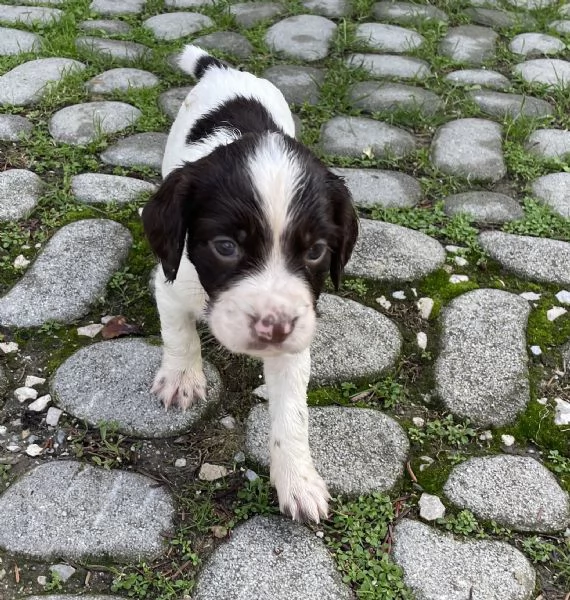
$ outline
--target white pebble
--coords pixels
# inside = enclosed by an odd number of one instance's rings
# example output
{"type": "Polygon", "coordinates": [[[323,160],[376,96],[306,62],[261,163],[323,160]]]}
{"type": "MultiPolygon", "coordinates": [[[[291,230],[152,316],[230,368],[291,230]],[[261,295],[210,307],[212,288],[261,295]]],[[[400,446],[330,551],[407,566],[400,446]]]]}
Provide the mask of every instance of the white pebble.
{"type": "Polygon", "coordinates": [[[38,584],[42,586],[46,586],[47,584],[47,577],[42,575],[40,576],[38,576],[37,579],[38,584]]]}
{"type": "Polygon", "coordinates": [[[268,401],[269,399],[267,387],[266,383],[261,385],[253,390],[253,395],[263,400],[268,401]]]}
{"type": "Polygon", "coordinates": [[[415,303],[419,311],[421,318],[427,320],[430,316],[434,306],[434,299],[427,297],[422,297],[415,303]]]}
{"type": "Polygon", "coordinates": [[[30,399],[35,400],[38,396],[38,392],[34,388],[28,387],[20,387],[15,390],[14,393],[15,398],[21,403],[25,401],[30,399]]]}
{"type": "Polygon", "coordinates": [[[45,383],[46,379],[44,378],[38,377],[31,375],[30,375],[26,377],[25,382],[25,386],[28,387],[33,387],[36,385],[41,385],[45,383]]]}
{"type": "Polygon", "coordinates": [[[141,216],[142,216],[144,208],[145,207],[139,207],[137,211],[140,217],[141,216]]]}
{"type": "Polygon", "coordinates": [[[40,412],[44,410],[51,401],[51,396],[48,394],[40,397],[29,405],[28,405],[27,409],[34,412],[40,412]]]}
{"type": "Polygon", "coordinates": [[[105,325],[102,324],[91,324],[77,328],[77,335],[92,338],[98,335],[105,325]]]}
{"type": "Polygon", "coordinates": [[[26,454],[32,457],[36,457],[40,455],[43,451],[42,447],[36,444],[31,444],[25,449],[26,454]]]}
{"type": "Polygon", "coordinates": [[[525,292],[520,294],[521,297],[529,301],[536,301],[540,300],[541,296],[542,295],[534,292],[525,292]]]}
{"type": "Polygon", "coordinates": [[[418,332],[417,335],[417,343],[418,347],[422,350],[425,350],[427,346],[427,334],[424,332],[418,332]]]}
{"type": "Polygon", "coordinates": [[[425,423],[425,422],[424,418],[420,417],[413,417],[412,420],[413,424],[417,427],[419,428],[424,427],[425,423]]]}
{"type": "Polygon", "coordinates": [[[17,352],[19,348],[18,344],[15,342],[3,342],[5,343],[0,343],[0,350],[1,350],[6,354],[17,352]]]}
{"type": "Polygon", "coordinates": [[[7,435],[7,431],[8,431],[6,426],[0,426],[0,436],[2,436],[2,437],[7,435]]]}
{"type": "Polygon", "coordinates": [[[534,345],[530,347],[530,349],[531,353],[536,356],[540,356],[542,353],[540,346],[534,345]]]}
{"type": "Polygon", "coordinates": [[[489,430],[485,430],[479,435],[479,439],[482,441],[489,441],[493,439],[493,435],[491,431],[489,430]]]}
{"type": "Polygon", "coordinates": [[[446,247],[445,245],[445,250],[450,253],[452,253],[454,254],[462,250],[462,248],[458,246],[454,245],[447,245],[446,247]]]}
{"type": "Polygon", "coordinates": [[[50,407],[47,412],[46,417],[46,425],[55,427],[58,423],[60,418],[63,413],[62,410],[55,407],[50,407]]]}
{"type": "Polygon", "coordinates": [[[101,323],[105,325],[114,318],[116,317],[112,315],[106,315],[108,316],[103,316],[101,319],[101,323]]]}
{"type": "Polygon", "coordinates": [[[445,515],[445,507],[439,498],[439,497],[423,492],[419,500],[420,513],[420,517],[428,521],[432,521],[441,518],[445,515]]]}
{"type": "Polygon", "coordinates": [[[570,403],[559,398],[555,398],[556,406],[555,418],[554,420],[556,425],[570,425],[570,403]]]}
{"type": "Polygon", "coordinates": [[[13,263],[13,267],[16,269],[23,269],[27,267],[30,263],[30,260],[26,259],[24,255],[20,254],[15,259],[13,263]]]}
{"type": "Polygon", "coordinates": [[[187,464],[187,460],[184,458],[179,458],[175,460],[174,466],[177,468],[181,468],[186,467],[187,464]]]}
{"type": "Polygon", "coordinates": [[[389,300],[387,300],[385,296],[382,295],[374,300],[382,307],[387,310],[391,308],[392,304],[389,300]]]}
{"type": "Polygon", "coordinates": [[[555,320],[564,314],[568,312],[567,311],[566,309],[562,307],[553,307],[547,311],[547,318],[550,322],[555,320]]]}
{"type": "Polygon", "coordinates": [[[469,264],[467,260],[464,257],[460,256],[456,256],[454,257],[454,261],[458,266],[462,267],[465,266],[469,264]]]}
{"type": "Polygon", "coordinates": [[[548,399],[547,397],[537,398],[537,402],[542,405],[546,405],[548,403],[548,399]]]}
{"type": "Polygon", "coordinates": [[[469,277],[466,275],[456,274],[452,274],[449,279],[450,283],[455,284],[469,281],[469,277]]]}
{"type": "Polygon", "coordinates": [[[224,477],[228,474],[228,470],[224,466],[220,465],[216,465],[208,463],[203,463],[200,469],[198,476],[199,479],[205,481],[213,481],[224,477]]]}
{"type": "Polygon", "coordinates": [[[506,446],[510,447],[510,446],[514,445],[515,441],[515,439],[512,435],[504,434],[501,437],[502,443],[506,446]]]}
{"type": "Polygon", "coordinates": [[[563,290],[559,292],[556,295],[557,300],[563,304],[570,304],[570,292],[566,291],[567,290],[563,290]]]}
{"type": "Polygon", "coordinates": [[[318,531],[315,533],[316,537],[317,537],[322,539],[324,536],[324,532],[322,531],[318,531]]]}
{"type": "Polygon", "coordinates": [[[258,479],[258,475],[252,470],[251,469],[247,469],[244,475],[245,477],[248,481],[252,482],[258,479]]]}
{"type": "Polygon", "coordinates": [[[234,417],[230,415],[224,417],[219,421],[222,426],[229,430],[231,430],[235,429],[236,425],[236,421],[234,417]]]}
{"type": "Polygon", "coordinates": [[[11,443],[6,446],[7,451],[15,453],[18,452],[21,450],[21,447],[18,445],[14,443],[11,443]]]}
{"type": "Polygon", "coordinates": [[[58,564],[50,566],[50,572],[56,572],[62,582],[66,582],[77,570],[73,567],[66,564],[58,564]]]}
{"type": "Polygon", "coordinates": [[[398,290],[400,291],[393,292],[392,295],[395,299],[401,300],[405,300],[406,299],[406,295],[404,291],[398,290]]]}

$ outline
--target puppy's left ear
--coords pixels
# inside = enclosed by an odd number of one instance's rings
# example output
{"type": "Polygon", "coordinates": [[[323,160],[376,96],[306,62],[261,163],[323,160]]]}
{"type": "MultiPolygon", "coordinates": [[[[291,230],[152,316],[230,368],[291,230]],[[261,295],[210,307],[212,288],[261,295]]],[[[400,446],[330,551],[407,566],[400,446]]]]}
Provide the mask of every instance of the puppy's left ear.
{"type": "Polygon", "coordinates": [[[359,230],[357,213],[354,207],[351,195],[343,179],[330,172],[327,178],[328,195],[333,207],[333,216],[337,231],[336,244],[331,259],[330,274],[332,282],[337,291],[339,288],[344,268],[350,258],[357,239],[359,230]]]}
{"type": "Polygon", "coordinates": [[[167,280],[171,282],[175,280],[184,248],[185,237],[187,232],[187,221],[186,208],[190,200],[191,177],[189,167],[185,166],[173,170],[165,179],[159,188],[142,210],[142,219],[145,233],[152,249],[160,260],[167,280]]]}

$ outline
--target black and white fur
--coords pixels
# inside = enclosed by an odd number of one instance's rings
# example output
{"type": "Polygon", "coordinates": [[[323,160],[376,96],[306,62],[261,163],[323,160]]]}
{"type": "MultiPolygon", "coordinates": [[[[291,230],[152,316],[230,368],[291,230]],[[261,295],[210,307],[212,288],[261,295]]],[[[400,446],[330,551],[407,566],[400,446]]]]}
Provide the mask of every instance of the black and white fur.
{"type": "Polygon", "coordinates": [[[200,80],[186,98],[170,131],[162,167],[163,184],[143,210],[145,232],[163,267],[157,270],[155,288],[164,345],[162,364],[152,387],[166,407],[176,403],[183,410],[205,395],[206,386],[195,320],[205,317],[216,339],[229,350],[262,358],[269,397],[271,480],[278,492],[280,508],[295,519],[317,520],[327,515],[329,495],[325,483],[314,468],[308,442],[308,413],[305,396],[310,374],[310,346],[316,325],[315,304],[328,273],[337,287],[356,240],[359,226],[347,186],[294,138],[294,121],[282,93],[269,82],[225,65],[196,46],[187,46],[179,58],[180,68],[200,80]]]}

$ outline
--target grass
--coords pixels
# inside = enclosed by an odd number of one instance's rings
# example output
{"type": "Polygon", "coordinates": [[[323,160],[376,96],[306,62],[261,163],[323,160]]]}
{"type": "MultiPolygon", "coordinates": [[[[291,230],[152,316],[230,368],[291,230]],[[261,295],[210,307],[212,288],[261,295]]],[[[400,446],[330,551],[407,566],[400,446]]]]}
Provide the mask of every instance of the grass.
{"type": "MultiPolygon", "coordinates": [[[[527,138],[539,128],[564,129],[570,127],[570,97],[566,92],[528,84],[512,74],[512,64],[520,60],[510,52],[507,41],[522,30],[519,25],[502,30],[496,56],[483,65],[510,77],[511,92],[542,98],[555,106],[551,117],[500,119],[508,179],[497,184],[469,181],[439,172],[431,162],[430,142],[440,126],[456,118],[486,117],[469,96],[474,86],[455,86],[445,75],[464,66],[439,53],[440,43],[450,28],[469,23],[467,0],[435,0],[431,3],[448,13],[449,23],[424,22],[407,25],[425,37],[424,47],[410,54],[429,62],[433,73],[423,82],[410,82],[438,94],[443,106],[433,116],[399,109],[388,114],[365,113],[352,105],[349,91],[354,84],[373,79],[362,70],[348,69],[346,55],[363,49],[355,36],[357,24],[372,21],[374,0],[353,0],[348,18],[341,19],[327,59],[312,64],[325,73],[318,104],[293,106],[302,123],[302,141],[311,146],[327,165],[398,170],[418,179],[424,196],[419,206],[409,209],[383,208],[380,189],[377,206],[362,211],[362,216],[408,227],[459,248],[468,265],[458,266],[450,253],[441,267],[420,281],[397,283],[347,277],[342,295],[381,311],[400,328],[404,345],[396,366],[381,376],[309,390],[311,406],[337,404],[385,411],[405,428],[411,443],[409,467],[391,493],[334,499],[331,519],[322,525],[323,539],[344,581],[363,599],[412,599],[400,568],[391,559],[391,530],[402,516],[417,517],[417,498],[422,491],[440,495],[451,469],[470,457],[500,452],[500,434],[512,434],[520,451],[533,447],[564,488],[570,490],[570,452],[567,430],[554,424],[553,397],[570,398],[558,347],[570,337],[570,316],[551,322],[545,317],[560,286],[530,283],[505,272],[483,252],[476,239],[482,227],[467,215],[448,216],[442,203],[447,196],[476,188],[503,192],[522,200],[524,218],[496,227],[509,233],[570,241],[569,221],[532,197],[531,183],[540,176],[570,169],[569,160],[543,160],[528,151],[527,138]],[[512,425],[493,431],[493,440],[480,440],[480,429],[445,412],[434,394],[434,360],[439,355],[440,311],[456,297],[477,288],[499,288],[515,294],[532,290],[543,294],[530,311],[526,344],[541,346],[544,355],[529,360],[531,397],[527,408],[512,425]],[[376,157],[367,151],[355,158],[326,156],[320,147],[321,127],[338,114],[380,119],[417,136],[417,149],[406,158],[376,157]],[[435,305],[429,320],[421,320],[414,302],[422,296],[433,298],[435,305]],[[415,337],[420,330],[428,335],[428,349],[419,351],[415,337]],[[468,282],[450,283],[450,273],[466,274],[468,282]],[[383,295],[393,303],[390,308],[381,307],[375,299],[383,295]],[[395,288],[406,292],[404,302],[391,297],[395,288]],[[547,396],[546,406],[536,400],[547,396]]],[[[92,99],[84,83],[101,72],[124,63],[77,49],[75,42],[81,20],[97,17],[89,9],[90,0],[67,0],[62,21],[48,26],[8,25],[38,33],[45,40],[41,52],[0,58],[0,76],[24,61],[40,57],[62,56],[82,61],[86,69],[69,74],[59,85],[50,86],[40,103],[27,107],[3,107],[4,112],[28,117],[34,126],[31,136],[16,143],[0,142],[0,170],[25,167],[39,174],[47,186],[37,206],[25,219],[0,225],[0,294],[4,294],[24,273],[13,265],[20,253],[32,262],[56,231],[67,224],[83,218],[110,218],[123,224],[133,234],[134,244],[125,265],[112,276],[102,298],[78,324],[47,323],[38,329],[0,330],[0,339],[17,341],[30,362],[23,365],[19,357],[0,357],[16,378],[22,369],[44,368],[48,376],[73,352],[92,341],[76,335],[76,325],[99,320],[102,314],[121,314],[143,327],[145,337],[158,341],[159,323],[147,282],[155,261],[144,239],[138,211],[145,199],[125,205],[84,205],[71,192],[71,177],[84,172],[101,172],[159,181],[159,174],[149,169],[115,167],[103,164],[98,156],[119,138],[134,133],[168,130],[170,121],[160,109],[158,99],[168,88],[191,85],[187,77],[165,63],[188,40],[158,41],[141,23],[165,8],[162,0],[147,0],[142,14],[120,17],[132,27],[130,33],[106,37],[146,44],[152,53],[137,65],[161,77],[156,88],[111,93],[103,98],[129,103],[142,111],[142,119],[120,135],[101,136],[84,147],[56,144],[49,133],[50,116],[60,108],[92,99]]],[[[119,433],[111,422],[89,427],[70,418],[64,422],[70,456],[104,468],[120,468],[147,472],[170,487],[176,499],[176,523],[159,560],[127,565],[78,565],[79,575],[64,583],[52,575],[44,589],[31,580],[24,595],[46,591],[83,592],[86,574],[94,574],[92,591],[145,600],[171,600],[193,594],[196,578],[211,553],[246,519],[277,513],[277,502],[265,472],[254,465],[234,464],[233,456],[243,445],[242,432],[227,433],[212,418],[176,440],[139,441],[119,433]],[[217,461],[234,469],[223,481],[205,484],[193,476],[204,460],[217,461]],[[184,473],[169,467],[182,452],[190,464],[184,473]],[[260,472],[258,478],[248,483],[242,476],[247,466],[260,472]]],[[[568,589],[570,582],[570,548],[561,535],[516,534],[497,524],[479,522],[471,513],[448,506],[447,517],[435,525],[438,530],[469,538],[485,536],[515,544],[537,567],[540,579],[536,594],[568,589]]],[[[259,363],[230,356],[207,339],[206,354],[221,371],[227,388],[219,414],[234,414],[241,426],[252,404],[250,390],[258,383],[259,363]]],[[[272,65],[304,63],[273,54],[263,39],[271,20],[246,30],[238,26],[228,11],[229,2],[197,9],[216,23],[200,35],[220,29],[244,34],[255,50],[249,59],[238,59],[222,52],[213,53],[259,75],[272,65]]],[[[543,32],[557,16],[557,5],[531,13],[543,32]]],[[[9,398],[0,400],[0,419],[9,423],[22,415],[9,398]]],[[[20,471],[0,464],[0,485],[9,486],[20,471]]],[[[300,1],[287,2],[284,17],[307,12],[300,1]]],[[[25,424],[45,436],[41,423],[31,420],[25,424]]],[[[3,557],[7,570],[13,571],[12,557],[3,557]]],[[[568,61],[570,49],[559,55],[568,61]]],[[[505,2],[503,8],[518,12],[505,2]]]]}

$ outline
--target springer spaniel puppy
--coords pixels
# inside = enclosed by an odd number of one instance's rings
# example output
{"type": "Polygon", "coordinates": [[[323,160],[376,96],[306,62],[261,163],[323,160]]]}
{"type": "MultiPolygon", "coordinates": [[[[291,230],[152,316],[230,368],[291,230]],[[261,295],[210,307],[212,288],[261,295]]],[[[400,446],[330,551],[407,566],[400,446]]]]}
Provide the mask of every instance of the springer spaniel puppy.
{"type": "Polygon", "coordinates": [[[162,166],[163,184],[145,207],[142,217],[148,241],[161,263],[154,282],[164,345],[162,363],[151,388],[167,408],[175,404],[183,410],[205,396],[206,386],[195,320],[205,318],[218,341],[231,351],[262,358],[269,397],[271,480],[277,490],[281,511],[290,514],[293,519],[318,521],[327,516],[329,495],[325,484],[313,465],[308,442],[308,414],[306,394],[310,371],[310,346],[316,326],[315,305],[328,272],[337,287],[358,235],[358,222],[348,190],[342,180],[330,172],[309,150],[294,139],[294,121],[284,96],[270,82],[229,67],[196,46],[186,46],[179,59],[180,68],[200,80],[186,98],[171,129],[162,166]]]}

